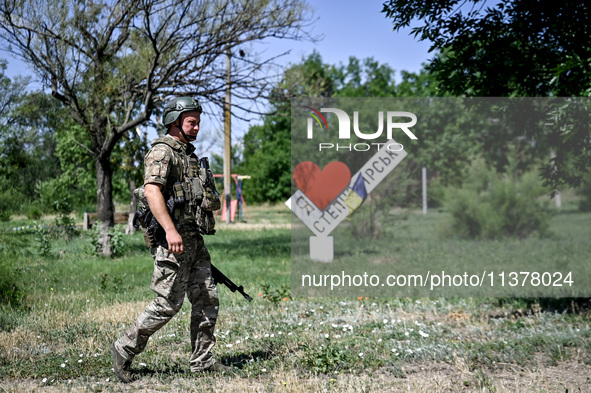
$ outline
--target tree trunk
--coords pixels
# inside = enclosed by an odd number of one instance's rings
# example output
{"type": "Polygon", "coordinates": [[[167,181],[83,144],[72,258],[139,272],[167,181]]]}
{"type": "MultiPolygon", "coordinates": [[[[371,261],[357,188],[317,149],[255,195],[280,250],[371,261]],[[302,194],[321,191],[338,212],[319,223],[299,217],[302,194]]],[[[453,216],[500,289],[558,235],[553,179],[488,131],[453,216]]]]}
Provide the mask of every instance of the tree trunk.
{"type": "Polygon", "coordinates": [[[136,229],[133,225],[133,218],[135,213],[137,209],[137,199],[133,191],[136,189],[136,184],[135,180],[131,179],[129,185],[131,197],[129,216],[127,225],[125,233],[128,235],[133,235],[136,229]]]}
{"type": "Polygon", "coordinates": [[[96,166],[97,192],[97,211],[98,215],[97,219],[100,223],[99,248],[98,253],[107,256],[112,256],[111,238],[109,234],[109,229],[114,226],[114,205],[112,195],[112,178],[113,172],[110,163],[110,157],[103,157],[95,160],[96,166]]]}

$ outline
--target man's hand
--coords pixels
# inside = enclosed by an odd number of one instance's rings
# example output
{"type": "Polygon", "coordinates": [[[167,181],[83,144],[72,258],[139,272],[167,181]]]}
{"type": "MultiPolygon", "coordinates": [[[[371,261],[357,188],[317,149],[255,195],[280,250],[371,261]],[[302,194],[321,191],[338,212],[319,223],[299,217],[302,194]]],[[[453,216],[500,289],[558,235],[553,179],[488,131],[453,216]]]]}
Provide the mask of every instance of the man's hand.
{"type": "Polygon", "coordinates": [[[162,187],[160,184],[152,183],[145,184],[145,192],[144,193],[151,211],[154,216],[165,232],[168,245],[168,250],[176,254],[180,254],[184,252],[183,242],[182,238],[176,229],[167,209],[164,197],[161,191],[162,187]]]}
{"type": "Polygon", "coordinates": [[[183,243],[182,238],[175,228],[174,231],[166,231],[166,238],[168,245],[168,250],[173,253],[178,254],[182,254],[184,251],[183,243]]]}

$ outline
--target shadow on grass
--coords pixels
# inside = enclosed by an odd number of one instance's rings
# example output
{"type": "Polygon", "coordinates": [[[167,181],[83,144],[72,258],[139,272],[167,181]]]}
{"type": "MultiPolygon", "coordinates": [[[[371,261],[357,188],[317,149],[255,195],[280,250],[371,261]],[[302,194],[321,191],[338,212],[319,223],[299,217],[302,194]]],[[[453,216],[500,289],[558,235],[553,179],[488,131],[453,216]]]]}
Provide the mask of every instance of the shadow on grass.
{"type": "Polygon", "coordinates": [[[263,350],[259,350],[246,353],[243,353],[231,356],[225,356],[221,358],[221,362],[226,365],[234,367],[238,369],[242,369],[248,362],[254,359],[257,360],[268,360],[277,355],[272,349],[271,347],[263,350]]]}
{"type": "MultiPolygon", "coordinates": [[[[265,349],[242,353],[231,356],[223,356],[220,358],[220,362],[225,365],[233,367],[239,370],[243,369],[249,361],[253,359],[258,360],[267,360],[280,355],[270,346],[265,349]]],[[[183,376],[187,377],[195,375],[201,376],[201,373],[193,373],[188,366],[179,364],[173,364],[171,365],[166,365],[164,369],[153,369],[146,367],[134,370],[141,378],[158,376],[179,377],[183,376]]]]}
{"type": "Polygon", "coordinates": [[[513,298],[500,298],[496,299],[497,305],[501,307],[508,305],[518,309],[511,313],[515,317],[535,314],[537,309],[542,312],[565,314],[591,314],[591,298],[583,297],[546,298],[524,298],[517,297],[513,298]]]}

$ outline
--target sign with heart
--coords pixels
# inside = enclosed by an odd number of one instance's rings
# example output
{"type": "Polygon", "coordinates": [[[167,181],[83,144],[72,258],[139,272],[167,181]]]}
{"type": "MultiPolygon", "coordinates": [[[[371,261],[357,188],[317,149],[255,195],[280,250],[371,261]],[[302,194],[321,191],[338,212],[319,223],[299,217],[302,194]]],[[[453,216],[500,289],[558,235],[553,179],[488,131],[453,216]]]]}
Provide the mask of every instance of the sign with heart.
{"type": "Polygon", "coordinates": [[[330,162],[321,170],[316,163],[309,161],[305,161],[298,164],[293,171],[293,178],[298,189],[302,191],[318,209],[323,210],[346,188],[348,187],[351,180],[351,173],[349,167],[344,163],[337,161],[330,162]]]}
{"type": "MultiPolygon", "coordinates": [[[[385,148],[380,150],[374,155],[353,175],[345,163],[338,161],[332,161],[320,169],[316,163],[309,161],[299,162],[291,174],[298,189],[285,203],[291,210],[316,236],[310,238],[310,257],[314,260],[328,262],[333,260],[333,240],[330,234],[339,224],[359,206],[360,201],[355,205],[351,203],[350,197],[369,194],[407,155],[406,151],[391,151],[385,148]]],[[[387,144],[398,144],[392,138],[387,144]]]]}

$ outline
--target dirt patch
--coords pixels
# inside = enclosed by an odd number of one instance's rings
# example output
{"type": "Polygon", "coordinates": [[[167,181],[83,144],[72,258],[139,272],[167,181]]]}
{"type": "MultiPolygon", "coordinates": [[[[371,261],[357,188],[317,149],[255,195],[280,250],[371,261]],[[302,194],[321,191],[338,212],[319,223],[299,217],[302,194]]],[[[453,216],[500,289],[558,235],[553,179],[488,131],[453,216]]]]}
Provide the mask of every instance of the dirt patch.
{"type": "Polygon", "coordinates": [[[545,356],[539,354],[538,366],[530,369],[513,364],[499,365],[494,369],[483,369],[469,370],[460,359],[456,364],[438,363],[428,363],[408,364],[403,368],[407,381],[403,382],[403,386],[423,392],[470,392],[493,391],[498,393],[537,392],[565,392],[591,392],[591,366],[575,360],[563,362],[555,366],[546,366],[542,360],[545,356]]]}

